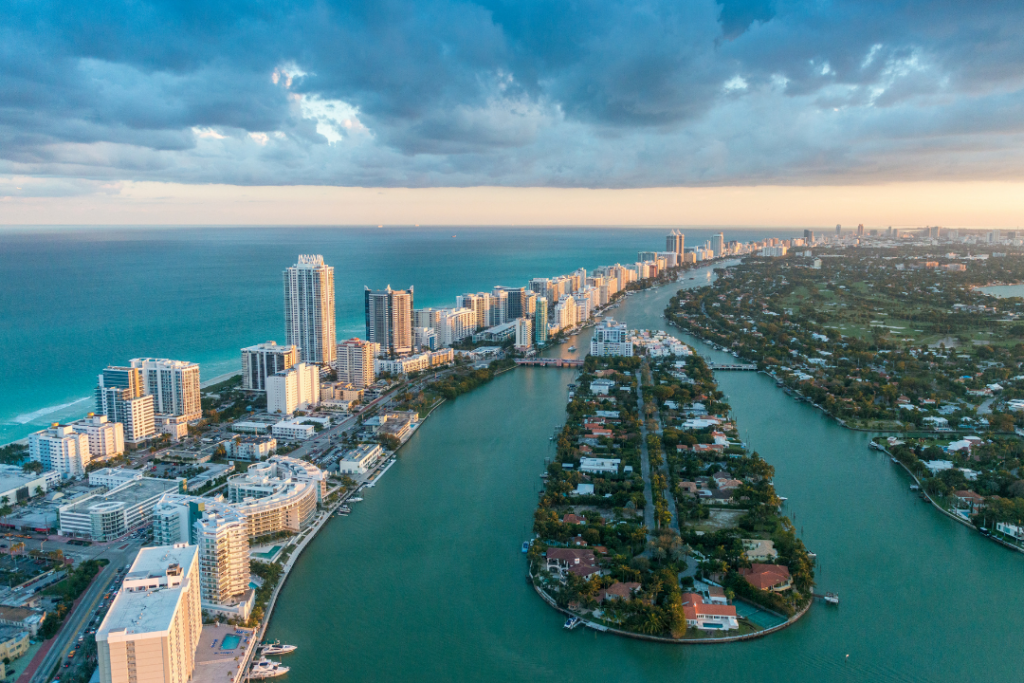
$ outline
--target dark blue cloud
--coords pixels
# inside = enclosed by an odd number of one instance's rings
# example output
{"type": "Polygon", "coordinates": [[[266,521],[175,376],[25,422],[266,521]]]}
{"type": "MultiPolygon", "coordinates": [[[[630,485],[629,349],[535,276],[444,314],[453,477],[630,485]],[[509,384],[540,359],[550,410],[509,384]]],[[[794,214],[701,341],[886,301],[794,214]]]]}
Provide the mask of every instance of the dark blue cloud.
{"type": "Polygon", "coordinates": [[[723,0],[630,2],[610,0],[433,0],[96,3],[10,0],[0,28],[0,173],[91,179],[142,179],[187,182],[425,185],[501,184],[618,187],[683,184],[889,180],[903,178],[1017,176],[1024,170],[1020,147],[1024,85],[1024,6],[1019,1],[964,3],[864,0],[723,0]]]}

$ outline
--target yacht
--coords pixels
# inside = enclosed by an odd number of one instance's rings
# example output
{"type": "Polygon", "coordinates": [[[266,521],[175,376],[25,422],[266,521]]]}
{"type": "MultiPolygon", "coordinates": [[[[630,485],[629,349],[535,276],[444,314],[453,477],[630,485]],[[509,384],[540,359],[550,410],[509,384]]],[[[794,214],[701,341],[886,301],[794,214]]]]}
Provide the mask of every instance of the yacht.
{"type": "Polygon", "coordinates": [[[358,497],[353,497],[348,499],[348,502],[352,502],[353,503],[358,502],[362,502],[364,498],[358,497]]]}
{"type": "Polygon", "coordinates": [[[523,554],[528,552],[530,547],[530,542],[526,541],[522,543],[522,550],[523,554]]]}
{"type": "Polygon", "coordinates": [[[573,352],[577,350],[578,349],[574,346],[569,346],[567,350],[570,352],[573,352]]]}
{"type": "Polygon", "coordinates": [[[260,680],[278,677],[287,673],[291,668],[281,665],[280,663],[261,657],[261,659],[253,663],[248,676],[249,680],[260,680]]]}
{"type": "Polygon", "coordinates": [[[566,620],[563,626],[563,628],[570,630],[574,629],[578,626],[582,624],[582,620],[578,617],[574,616],[566,620]]]}
{"type": "Polygon", "coordinates": [[[262,645],[261,650],[261,654],[265,656],[269,655],[274,656],[288,654],[296,650],[297,646],[294,645],[282,644],[279,640],[272,643],[262,645]]]}

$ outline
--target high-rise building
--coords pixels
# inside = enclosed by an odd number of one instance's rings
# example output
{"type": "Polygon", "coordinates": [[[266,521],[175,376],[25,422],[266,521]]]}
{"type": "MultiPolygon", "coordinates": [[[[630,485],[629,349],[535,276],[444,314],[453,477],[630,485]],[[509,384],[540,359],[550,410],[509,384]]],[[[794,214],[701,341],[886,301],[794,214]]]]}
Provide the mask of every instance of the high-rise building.
{"type": "Polygon", "coordinates": [[[837,236],[839,236],[841,233],[842,227],[841,229],[841,224],[837,224],[835,230],[837,236]]]}
{"type": "Polygon", "coordinates": [[[805,229],[803,235],[804,233],[804,238],[806,246],[810,246],[814,239],[814,234],[813,230],[805,229]]]}
{"type": "Polygon", "coordinates": [[[596,356],[633,356],[633,346],[629,337],[627,324],[616,323],[612,318],[607,318],[596,326],[591,342],[590,354],[596,356]]]}
{"type": "Polygon", "coordinates": [[[553,326],[560,331],[575,326],[577,319],[576,301],[572,296],[567,294],[562,296],[554,308],[553,321],[553,326]]]}
{"type": "Polygon", "coordinates": [[[404,290],[392,290],[389,284],[385,290],[372,290],[364,287],[364,300],[366,335],[367,340],[379,344],[381,352],[392,358],[413,352],[413,309],[414,287],[404,290]]]}
{"type": "Polygon", "coordinates": [[[299,255],[297,264],[286,269],[283,274],[285,307],[286,343],[298,347],[301,360],[308,363],[333,364],[336,345],[334,275],[333,267],[325,266],[322,255],[299,255]]]}
{"type": "Polygon", "coordinates": [[[536,301],[534,318],[533,322],[534,340],[538,345],[546,344],[548,340],[548,301],[544,296],[539,296],[536,301]]]}
{"type": "Polygon", "coordinates": [[[422,309],[414,309],[413,314],[413,327],[436,328],[439,316],[444,309],[438,308],[426,308],[422,309]]]}
{"type": "Polygon", "coordinates": [[[143,393],[154,397],[154,412],[163,415],[178,416],[190,421],[200,419],[202,415],[200,388],[200,370],[198,364],[184,361],[150,358],[137,358],[130,361],[131,367],[140,369],[143,393]]]}
{"type": "Polygon", "coordinates": [[[338,343],[335,368],[339,382],[346,382],[359,389],[372,385],[375,380],[374,361],[376,345],[358,338],[354,338],[338,343]]]}
{"type": "Polygon", "coordinates": [[[143,393],[142,375],[140,368],[109,366],[99,375],[97,388],[95,392],[97,414],[104,415],[112,422],[118,422],[123,425],[124,439],[129,443],[137,444],[155,435],[154,397],[143,393]]]}
{"type": "Polygon", "coordinates": [[[856,233],[858,237],[862,237],[864,234],[865,229],[863,224],[858,224],[856,233]]]}
{"type": "Polygon", "coordinates": [[[711,249],[715,258],[719,258],[724,255],[724,237],[723,233],[719,233],[711,237],[711,249]]]}
{"type": "Polygon", "coordinates": [[[173,546],[160,546],[140,549],[135,559],[95,636],[100,683],[188,683],[195,669],[195,656],[202,628],[202,615],[198,555],[198,548],[193,545],[178,544],[173,546]]]}
{"type": "Polygon", "coordinates": [[[317,365],[298,363],[296,365],[267,378],[267,412],[289,415],[319,404],[320,373],[317,365]]]}
{"type": "Polygon", "coordinates": [[[666,251],[675,253],[681,257],[684,252],[684,234],[674,229],[666,238],[666,251]]]}
{"type": "Polygon", "coordinates": [[[54,423],[50,428],[29,435],[29,454],[32,461],[41,463],[45,469],[59,473],[62,479],[84,476],[86,467],[90,462],[89,440],[87,435],[75,431],[71,426],[54,423]]]}
{"type": "Polygon", "coordinates": [[[75,432],[86,435],[88,441],[90,460],[96,460],[119,456],[124,453],[124,428],[121,423],[110,422],[106,415],[98,415],[91,413],[85,418],[70,424],[75,432]]]}
{"type": "Polygon", "coordinates": [[[443,309],[438,316],[436,332],[438,346],[449,346],[463,339],[472,335],[476,328],[476,317],[474,312],[466,308],[457,308],[453,309],[443,309]]]}
{"type": "Polygon", "coordinates": [[[241,349],[242,357],[242,390],[266,392],[266,377],[291,367],[299,361],[297,347],[293,345],[278,345],[274,340],[241,349]]]}
{"type": "Polygon", "coordinates": [[[528,318],[520,318],[515,321],[515,346],[518,348],[528,348],[533,346],[533,321],[528,318]]]}

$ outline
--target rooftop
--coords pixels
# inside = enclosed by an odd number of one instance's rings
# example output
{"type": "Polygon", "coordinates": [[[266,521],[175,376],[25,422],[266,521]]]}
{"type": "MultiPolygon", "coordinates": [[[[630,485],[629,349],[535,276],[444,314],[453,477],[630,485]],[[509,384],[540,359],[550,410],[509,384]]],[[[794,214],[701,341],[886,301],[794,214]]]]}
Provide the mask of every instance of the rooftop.
{"type": "Polygon", "coordinates": [[[124,507],[135,505],[166,492],[178,490],[179,486],[178,481],[172,480],[149,478],[145,478],[128,482],[104,494],[90,497],[81,501],[61,508],[63,513],[73,513],[88,514],[93,506],[101,504],[105,505],[120,504],[124,507]]]}
{"type": "Polygon", "coordinates": [[[125,579],[124,586],[117,594],[96,635],[97,640],[106,640],[112,632],[130,635],[166,631],[169,627],[182,594],[182,587],[189,578],[189,572],[198,550],[197,546],[175,545],[141,549],[125,579]],[[177,582],[172,574],[176,569],[181,571],[181,581],[177,582]]]}

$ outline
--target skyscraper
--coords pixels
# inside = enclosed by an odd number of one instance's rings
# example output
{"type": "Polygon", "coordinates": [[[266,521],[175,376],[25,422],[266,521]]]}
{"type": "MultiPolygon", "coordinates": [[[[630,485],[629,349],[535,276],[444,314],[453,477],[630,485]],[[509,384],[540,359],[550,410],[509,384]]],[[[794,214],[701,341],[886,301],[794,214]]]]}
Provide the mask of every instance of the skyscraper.
{"type": "Polygon", "coordinates": [[[98,385],[95,392],[97,414],[105,415],[110,421],[124,424],[124,440],[130,443],[138,443],[155,435],[154,397],[143,393],[143,383],[140,368],[109,366],[98,377],[98,385]]]}
{"type": "Polygon", "coordinates": [[[76,432],[71,426],[55,424],[50,428],[29,435],[29,451],[31,460],[42,464],[45,469],[59,473],[63,479],[79,477],[85,474],[85,469],[91,461],[88,435],[76,432]]]}
{"type": "Polygon", "coordinates": [[[837,236],[841,234],[841,224],[837,224],[836,227],[835,231],[837,236]]]}
{"type": "Polygon", "coordinates": [[[674,229],[670,234],[666,236],[666,251],[676,253],[681,257],[684,252],[684,234],[674,229]]]}
{"type": "Polygon", "coordinates": [[[411,353],[413,349],[413,337],[412,333],[414,293],[413,286],[406,290],[392,290],[389,285],[383,290],[372,290],[364,287],[364,298],[366,337],[368,341],[378,343],[382,353],[387,353],[389,357],[394,358],[400,355],[411,353]]]}
{"type": "Polygon", "coordinates": [[[537,297],[536,303],[533,328],[534,332],[534,340],[539,345],[547,344],[548,338],[548,302],[546,297],[537,297]]]}
{"type": "Polygon", "coordinates": [[[322,255],[299,255],[297,264],[286,269],[283,274],[285,306],[286,344],[299,347],[300,360],[311,363],[330,364],[334,362],[336,347],[334,274],[333,267],[325,266],[322,255]]]}
{"type": "Polygon", "coordinates": [[[242,349],[242,389],[249,391],[266,391],[266,377],[287,369],[298,363],[298,349],[293,345],[277,345],[275,341],[270,341],[242,349]]]}
{"type": "Polygon", "coordinates": [[[198,364],[184,361],[150,358],[137,358],[130,361],[131,367],[140,369],[142,382],[142,393],[154,396],[154,412],[160,414],[178,416],[190,421],[200,419],[202,415],[200,391],[200,370],[198,364]]]}
{"type": "Polygon", "coordinates": [[[711,247],[714,257],[718,258],[724,255],[724,237],[723,233],[719,233],[711,237],[711,247]]]}
{"type": "Polygon", "coordinates": [[[862,237],[864,235],[864,231],[865,229],[863,224],[858,224],[856,233],[858,237],[862,237]]]}
{"type": "Polygon", "coordinates": [[[804,229],[804,238],[807,245],[810,245],[814,240],[814,232],[808,229],[804,229]]]}

